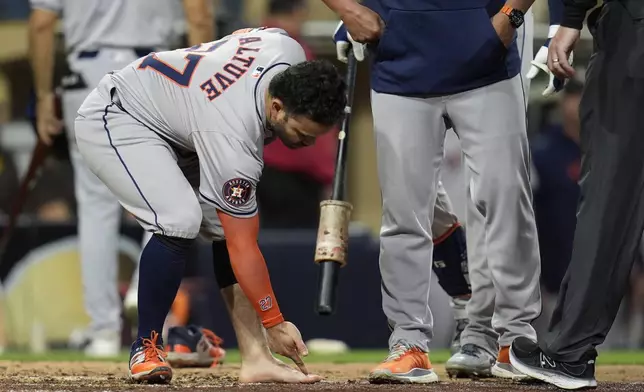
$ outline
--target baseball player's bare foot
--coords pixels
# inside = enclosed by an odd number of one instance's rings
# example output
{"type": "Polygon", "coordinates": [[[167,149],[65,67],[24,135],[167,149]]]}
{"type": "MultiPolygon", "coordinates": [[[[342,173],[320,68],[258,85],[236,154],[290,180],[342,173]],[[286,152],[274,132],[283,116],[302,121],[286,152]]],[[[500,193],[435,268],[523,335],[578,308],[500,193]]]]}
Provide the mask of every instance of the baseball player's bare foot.
{"type": "MultiPolygon", "coordinates": [[[[229,311],[237,339],[242,360],[242,364],[239,377],[239,383],[314,383],[320,381],[321,377],[317,375],[305,374],[301,371],[287,365],[272,355],[266,337],[267,333],[263,326],[252,305],[244,294],[238,283],[220,290],[229,311]]],[[[295,333],[296,328],[287,324],[286,331],[290,334],[295,333]]],[[[301,362],[299,367],[306,369],[301,362]]]]}
{"type": "Polygon", "coordinates": [[[274,358],[254,361],[251,363],[243,363],[241,369],[239,379],[239,383],[306,383],[306,384],[319,382],[322,379],[321,376],[312,374],[306,375],[299,371],[274,358]]]}

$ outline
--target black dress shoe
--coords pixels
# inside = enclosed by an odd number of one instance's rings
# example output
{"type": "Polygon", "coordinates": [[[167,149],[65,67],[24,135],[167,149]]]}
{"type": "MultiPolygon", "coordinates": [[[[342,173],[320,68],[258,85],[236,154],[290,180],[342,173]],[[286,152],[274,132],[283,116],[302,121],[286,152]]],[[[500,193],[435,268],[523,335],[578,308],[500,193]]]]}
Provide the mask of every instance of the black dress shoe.
{"type": "Polygon", "coordinates": [[[570,390],[590,388],[597,388],[597,383],[595,377],[595,362],[596,352],[590,352],[584,355],[579,361],[573,362],[559,362],[552,359],[541,350],[536,342],[524,337],[518,337],[512,344],[510,351],[510,362],[518,371],[531,377],[554,385],[560,388],[570,390]]]}

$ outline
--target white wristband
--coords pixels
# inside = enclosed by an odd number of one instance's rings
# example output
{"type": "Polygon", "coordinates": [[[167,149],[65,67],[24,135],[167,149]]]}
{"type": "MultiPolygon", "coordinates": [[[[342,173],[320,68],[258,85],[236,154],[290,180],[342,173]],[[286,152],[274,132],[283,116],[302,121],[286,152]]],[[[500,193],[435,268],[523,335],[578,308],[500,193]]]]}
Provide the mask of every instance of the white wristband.
{"type": "Polygon", "coordinates": [[[548,38],[552,38],[555,36],[557,31],[560,26],[561,25],[550,25],[549,27],[548,38]]]}

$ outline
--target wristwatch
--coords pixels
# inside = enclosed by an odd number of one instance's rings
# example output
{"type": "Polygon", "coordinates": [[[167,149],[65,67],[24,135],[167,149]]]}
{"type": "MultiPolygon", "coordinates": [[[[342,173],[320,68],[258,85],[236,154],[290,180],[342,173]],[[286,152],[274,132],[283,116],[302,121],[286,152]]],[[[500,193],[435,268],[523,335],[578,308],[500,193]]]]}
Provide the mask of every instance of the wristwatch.
{"type": "Polygon", "coordinates": [[[506,15],[507,15],[509,19],[512,26],[516,29],[521,26],[524,22],[524,13],[521,11],[513,8],[507,5],[502,7],[501,12],[506,15]]]}

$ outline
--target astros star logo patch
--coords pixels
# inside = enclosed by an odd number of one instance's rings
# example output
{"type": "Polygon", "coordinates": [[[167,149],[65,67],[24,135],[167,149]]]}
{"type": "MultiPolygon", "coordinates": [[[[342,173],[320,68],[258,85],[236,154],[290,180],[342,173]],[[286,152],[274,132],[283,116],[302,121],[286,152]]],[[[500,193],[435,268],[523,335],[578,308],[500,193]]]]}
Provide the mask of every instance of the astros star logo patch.
{"type": "Polygon", "coordinates": [[[223,195],[225,200],[227,204],[237,207],[246,204],[250,199],[252,188],[252,184],[247,180],[240,178],[235,178],[226,182],[223,187],[223,195]]]}

